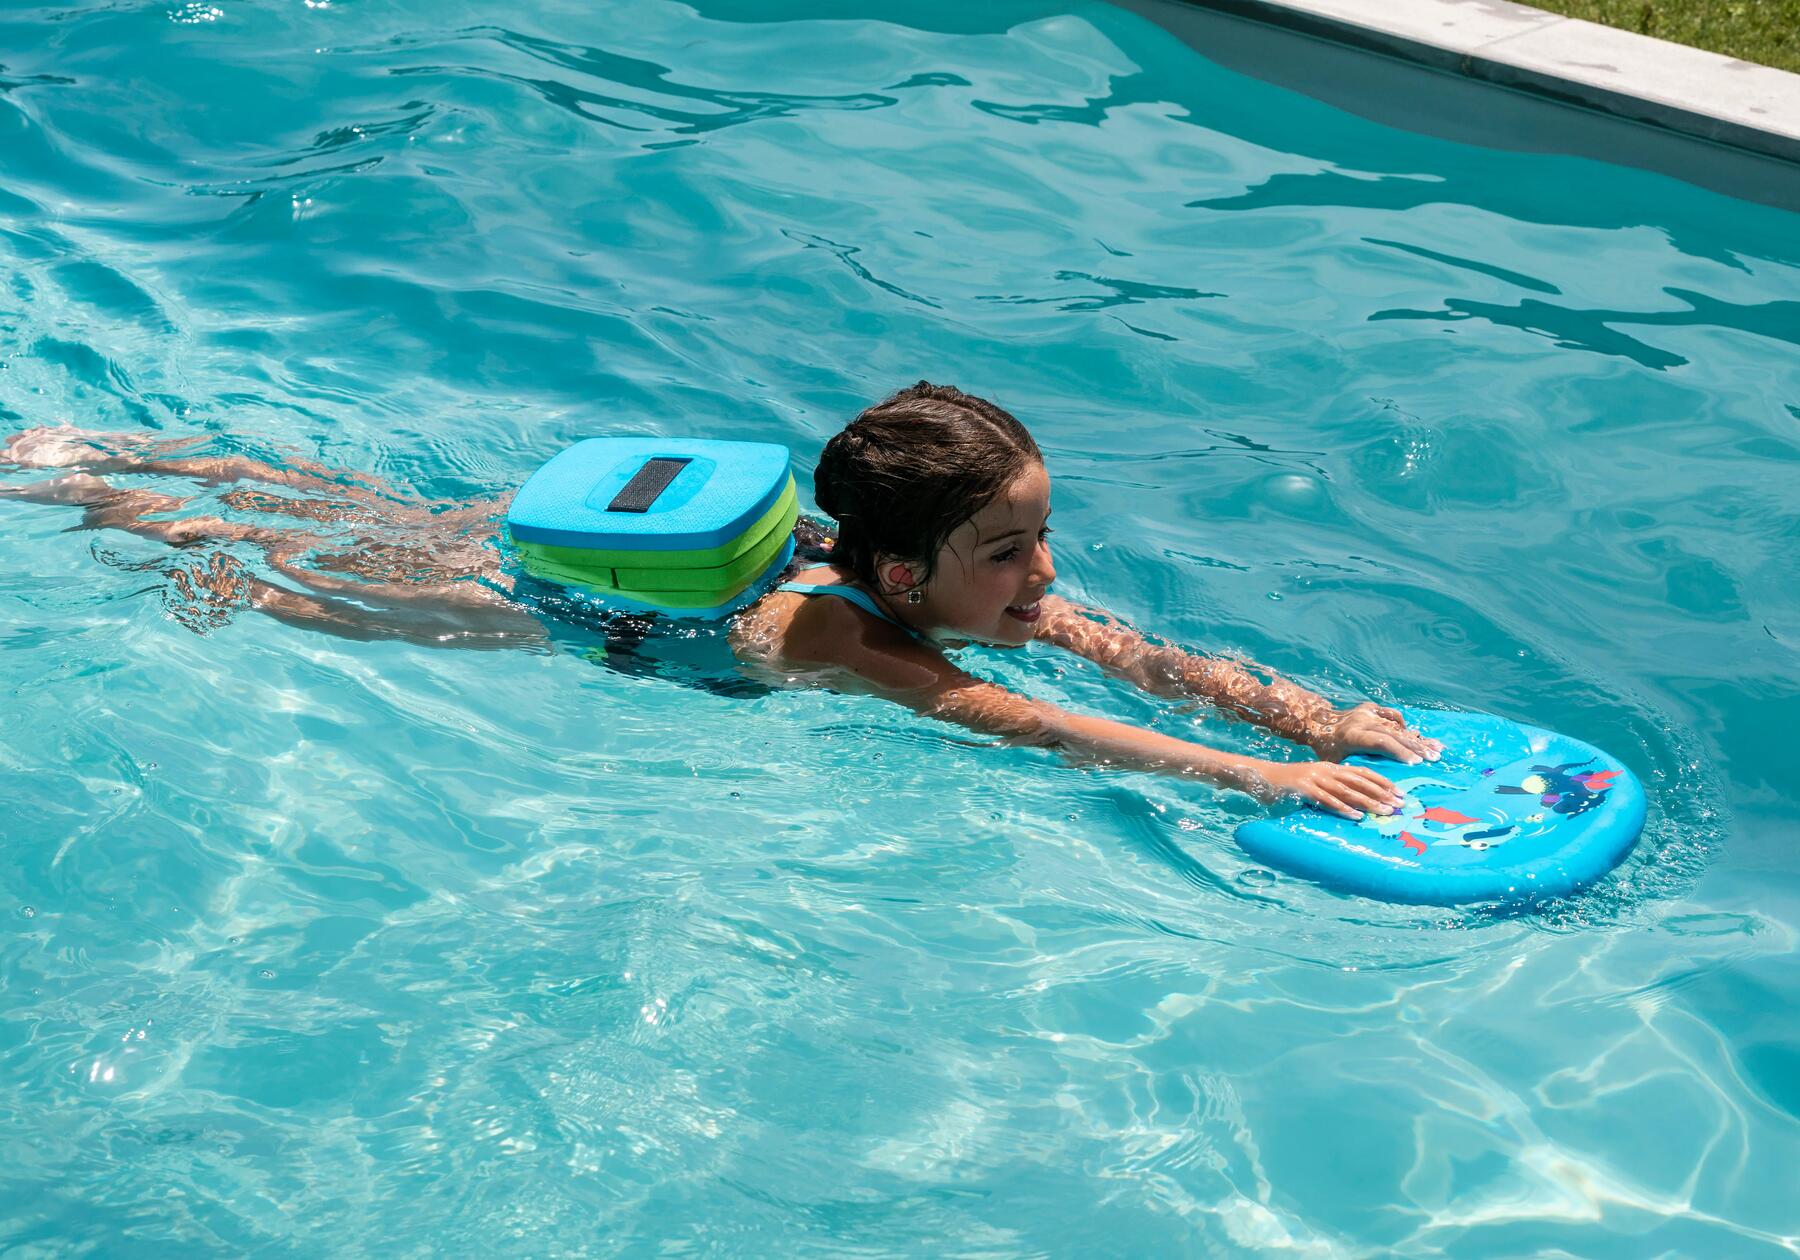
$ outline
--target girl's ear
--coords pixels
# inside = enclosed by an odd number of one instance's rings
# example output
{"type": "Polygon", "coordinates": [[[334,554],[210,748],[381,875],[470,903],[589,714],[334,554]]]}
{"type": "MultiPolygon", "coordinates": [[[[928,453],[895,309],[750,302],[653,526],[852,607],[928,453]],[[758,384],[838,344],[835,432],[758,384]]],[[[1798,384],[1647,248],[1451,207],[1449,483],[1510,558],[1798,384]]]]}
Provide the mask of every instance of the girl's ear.
{"type": "Polygon", "coordinates": [[[878,583],[884,594],[900,594],[912,589],[920,584],[920,578],[916,566],[887,556],[880,556],[875,566],[878,583]]]}

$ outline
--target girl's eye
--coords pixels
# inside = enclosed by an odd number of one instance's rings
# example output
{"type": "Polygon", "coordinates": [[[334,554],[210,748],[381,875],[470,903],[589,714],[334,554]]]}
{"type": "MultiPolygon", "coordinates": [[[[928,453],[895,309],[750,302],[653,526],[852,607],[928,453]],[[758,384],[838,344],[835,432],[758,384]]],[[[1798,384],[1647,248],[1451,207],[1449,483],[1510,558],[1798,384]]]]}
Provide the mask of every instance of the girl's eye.
{"type": "MultiPolygon", "coordinates": [[[[1018,546],[1010,546],[990,557],[991,562],[997,565],[1003,565],[1017,558],[1021,554],[1018,546]]],[[[1046,526],[1039,529],[1038,536],[1040,541],[1045,541],[1054,530],[1046,526]]]]}

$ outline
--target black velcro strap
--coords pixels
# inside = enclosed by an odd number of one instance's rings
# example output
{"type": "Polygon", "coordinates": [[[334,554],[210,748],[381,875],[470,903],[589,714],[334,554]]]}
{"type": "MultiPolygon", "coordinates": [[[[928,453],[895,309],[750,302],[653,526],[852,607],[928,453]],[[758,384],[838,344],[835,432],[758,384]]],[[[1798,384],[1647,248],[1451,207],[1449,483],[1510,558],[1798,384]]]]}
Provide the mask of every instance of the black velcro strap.
{"type": "Polygon", "coordinates": [[[606,511],[643,513],[647,511],[687,464],[692,461],[687,458],[653,458],[645,463],[608,504],[606,511]]]}

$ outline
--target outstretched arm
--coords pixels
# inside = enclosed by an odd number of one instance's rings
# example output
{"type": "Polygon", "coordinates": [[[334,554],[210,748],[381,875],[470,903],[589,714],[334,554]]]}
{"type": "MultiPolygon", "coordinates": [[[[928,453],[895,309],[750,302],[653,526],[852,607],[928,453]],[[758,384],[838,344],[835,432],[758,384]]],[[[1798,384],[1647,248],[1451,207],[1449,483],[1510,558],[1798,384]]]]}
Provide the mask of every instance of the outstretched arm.
{"type": "Polygon", "coordinates": [[[1368,769],[1318,762],[1288,763],[1270,762],[1218,750],[1107,719],[1073,713],[976,678],[955,666],[939,651],[834,601],[820,600],[798,610],[786,634],[778,664],[786,673],[811,667],[820,681],[842,689],[878,693],[924,714],[1014,743],[1054,748],[1073,762],[1166,773],[1243,791],[1266,801],[1293,795],[1353,819],[1366,811],[1389,813],[1401,799],[1388,780],[1368,769]]]}
{"type": "Polygon", "coordinates": [[[1252,722],[1333,762],[1356,752],[1378,753],[1409,764],[1436,757],[1442,746],[1408,729],[1399,711],[1370,703],[1339,711],[1328,700],[1272,672],[1226,658],[1197,656],[1172,645],[1154,643],[1136,630],[1103,613],[1054,596],[1046,596],[1036,638],[1074,652],[1147,691],[1162,696],[1200,699],[1252,722]]]}

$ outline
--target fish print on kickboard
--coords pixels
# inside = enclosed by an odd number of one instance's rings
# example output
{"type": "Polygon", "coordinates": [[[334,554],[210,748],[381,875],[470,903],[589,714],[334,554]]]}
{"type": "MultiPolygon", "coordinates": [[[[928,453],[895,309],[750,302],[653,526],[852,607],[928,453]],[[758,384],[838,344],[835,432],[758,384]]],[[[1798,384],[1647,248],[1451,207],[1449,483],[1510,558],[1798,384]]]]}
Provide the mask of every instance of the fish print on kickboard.
{"type": "Polygon", "coordinates": [[[1503,784],[1495,787],[1496,794],[1537,796],[1541,804],[1566,817],[1573,818],[1604,804],[1608,791],[1619,770],[1592,770],[1569,773],[1592,763],[1591,759],[1584,762],[1562,764],[1557,766],[1533,765],[1531,774],[1523,778],[1518,785],[1503,784]]]}
{"type": "MultiPolygon", "coordinates": [[[[1521,835],[1519,823],[1535,827],[1545,823],[1545,815],[1538,811],[1513,821],[1501,818],[1481,819],[1445,805],[1422,806],[1413,793],[1420,787],[1452,788],[1451,784],[1423,777],[1396,783],[1407,801],[1394,815],[1366,815],[1360,824],[1388,839],[1397,840],[1408,853],[1423,856],[1433,848],[1449,845],[1484,852],[1521,835]]],[[[1591,760],[1557,765],[1532,764],[1516,784],[1503,782],[1492,787],[1496,796],[1536,796],[1539,803],[1566,820],[1574,818],[1603,805],[1617,770],[1582,770],[1591,760]]],[[[1491,768],[1482,771],[1482,777],[1492,779],[1498,772],[1491,768]]]]}
{"type": "Polygon", "coordinates": [[[1517,827],[1502,820],[1476,818],[1450,807],[1439,805],[1423,806],[1416,795],[1419,789],[1429,787],[1458,790],[1458,785],[1428,777],[1401,778],[1394,783],[1405,799],[1401,808],[1391,815],[1365,814],[1359,825],[1390,839],[1396,839],[1409,854],[1424,855],[1433,847],[1454,846],[1481,851],[1502,844],[1517,831],[1517,827]]]}

